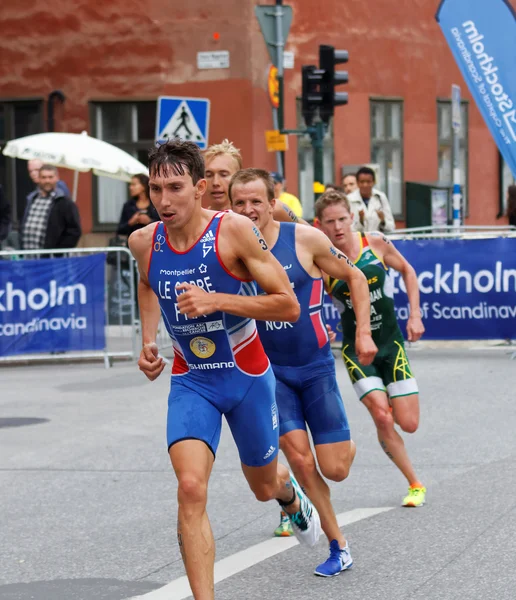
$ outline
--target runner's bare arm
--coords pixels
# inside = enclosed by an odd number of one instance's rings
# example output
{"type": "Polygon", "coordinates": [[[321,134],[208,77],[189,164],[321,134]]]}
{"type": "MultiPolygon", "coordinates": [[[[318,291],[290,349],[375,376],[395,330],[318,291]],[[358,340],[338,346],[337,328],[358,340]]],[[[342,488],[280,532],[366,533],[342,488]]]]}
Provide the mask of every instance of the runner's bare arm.
{"type": "Polygon", "coordinates": [[[297,241],[312,252],[314,263],[327,275],[346,282],[349,288],[356,319],[356,346],[361,364],[366,365],[371,363],[377,351],[371,336],[370,313],[370,301],[368,284],[365,276],[348,258],[345,254],[333,246],[331,242],[323,232],[315,228],[297,228],[297,241]]]}
{"type": "Polygon", "coordinates": [[[416,271],[395,247],[391,241],[382,232],[372,232],[367,234],[373,249],[383,260],[387,267],[392,268],[400,273],[404,281],[407,291],[410,308],[410,314],[407,326],[407,332],[409,341],[417,341],[424,334],[424,329],[420,307],[420,299],[419,288],[416,271]]]}
{"type": "Polygon", "coordinates": [[[357,321],[357,330],[359,329],[370,332],[370,305],[368,284],[365,276],[348,258],[343,252],[334,247],[329,239],[323,232],[315,228],[296,228],[297,240],[313,253],[313,262],[326,274],[336,279],[345,281],[349,287],[357,321]]]}
{"type": "Polygon", "coordinates": [[[273,215],[274,220],[278,221],[289,222],[293,222],[306,225],[309,225],[309,223],[300,217],[297,216],[287,205],[280,201],[276,199],[273,215]]]}
{"type": "Polygon", "coordinates": [[[185,284],[177,287],[187,291],[177,297],[180,313],[193,317],[218,311],[222,311],[234,315],[262,320],[286,321],[295,322],[299,317],[300,311],[299,304],[283,268],[270,252],[259,230],[247,217],[230,213],[224,217],[219,236],[224,236],[224,244],[228,244],[229,249],[246,267],[251,277],[267,294],[256,296],[250,296],[219,293],[208,294],[201,289],[190,284],[185,284]]]}
{"type": "Polygon", "coordinates": [[[147,276],[147,272],[153,236],[156,225],[156,222],[134,232],[129,238],[128,244],[132,254],[137,262],[140,278],[138,286],[138,298],[140,311],[142,331],[142,344],[155,343],[157,334],[160,317],[161,316],[158,299],[151,288],[147,276]]]}
{"type": "Polygon", "coordinates": [[[147,275],[148,264],[156,222],[132,233],[128,241],[129,248],[137,263],[140,276],[138,286],[138,297],[142,334],[142,348],[138,364],[141,371],[152,381],[158,377],[165,367],[165,363],[159,355],[156,340],[160,316],[159,301],[150,286],[147,275]]]}

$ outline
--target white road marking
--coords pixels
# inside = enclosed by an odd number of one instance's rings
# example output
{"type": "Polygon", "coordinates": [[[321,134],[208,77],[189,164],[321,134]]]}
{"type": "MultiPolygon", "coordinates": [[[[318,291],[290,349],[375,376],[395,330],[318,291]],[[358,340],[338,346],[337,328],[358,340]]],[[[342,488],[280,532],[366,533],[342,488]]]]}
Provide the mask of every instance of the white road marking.
{"type": "MultiPolygon", "coordinates": [[[[300,544],[294,536],[289,538],[272,538],[216,562],[214,574],[215,584],[220,582],[269,558],[300,544]]],[[[160,588],[131,600],[182,600],[191,597],[192,593],[186,576],[183,576],[160,588]]],[[[380,508],[363,508],[351,510],[337,515],[339,528],[356,522],[394,509],[394,507],[382,507],[380,508]]]]}

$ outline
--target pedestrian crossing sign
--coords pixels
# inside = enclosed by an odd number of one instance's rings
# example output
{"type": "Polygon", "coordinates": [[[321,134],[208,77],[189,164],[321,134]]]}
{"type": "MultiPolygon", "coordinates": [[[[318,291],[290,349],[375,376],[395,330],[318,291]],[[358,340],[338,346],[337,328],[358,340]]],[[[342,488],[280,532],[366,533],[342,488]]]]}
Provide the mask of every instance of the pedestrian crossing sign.
{"type": "Polygon", "coordinates": [[[203,150],[207,149],[208,143],[209,115],[210,109],[210,100],[203,98],[173,97],[158,97],[156,127],[156,140],[159,144],[175,138],[194,142],[203,150]]]}

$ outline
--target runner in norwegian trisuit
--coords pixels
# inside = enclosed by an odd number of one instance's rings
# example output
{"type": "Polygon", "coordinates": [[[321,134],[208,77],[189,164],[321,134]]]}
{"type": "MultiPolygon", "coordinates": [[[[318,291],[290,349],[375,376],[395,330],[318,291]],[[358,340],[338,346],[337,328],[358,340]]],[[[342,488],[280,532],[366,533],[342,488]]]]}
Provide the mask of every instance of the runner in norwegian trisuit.
{"type": "MultiPolygon", "coordinates": [[[[215,210],[231,210],[231,204],[228,192],[229,185],[231,178],[238,170],[242,169],[243,161],[240,151],[230,140],[224,139],[221,143],[212,145],[203,153],[206,170],[207,190],[203,198],[203,206],[215,210]]],[[[282,203],[276,202],[274,217],[277,221],[289,221],[307,224],[303,219],[299,219],[291,209],[282,203]]],[[[275,532],[276,536],[287,537],[294,534],[288,516],[284,514],[275,532]]]]}
{"type": "MultiPolygon", "coordinates": [[[[211,145],[204,153],[204,158],[206,171],[207,189],[203,203],[203,205],[212,210],[231,210],[231,205],[228,193],[228,188],[231,178],[238,170],[242,169],[243,161],[239,150],[235,147],[233,143],[225,139],[219,144],[211,145]]],[[[294,222],[308,224],[302,219],[297,217],[295,214],[288,206],[281,202],[277,202],[274,211],[274,219],[278,221],[294,222]]]]}
{"type": "Polygon", "coordinates": [[[162,220],[132,233],[128,244],[138,264],[141,279],[138,286],[143,346],[138,364],[148,378],[153,381],[163,370],[165,361],[159,356],[156,341],[158,325],[162,315],[174,349],[167,427],[168,450],[178,482],[178,538],[193,596],[198,600],[214,599],[214,541],[206,510],[208,483],[220,437],[222,414],[226,417],[239,451],[243,472],[257,500],[266,501],[276,498],[289,515],[296,535],[303,544],[315,545],[320,533],[320,520],[317,512],[286,467],[278,463],[279,432],[274,375],[257,333],[255,319],[297,321],[301,310],[284,270],[268,250],[261,233],[248,219],[232,213],[208,211],[202,208],[201,201],[206,185],[202,155],[194,143],[175,140],[154,148],[149,154],[150,197],[162,220]],[[257,297],[255,281],[267,294],[257,297]]]}
{"type": "Polygon", "coordinates": [[[417,341],[425,333],[421,318],[418,282],[415,270],[384,235],[378,232],[362,234],[352,230],[353,218],[346,195],[331,190],[323,195],[316,201],[315,209],[322,231],[326,233],[337,248],[345,253],[367,277],[370,292],[372,336],[379,350],[371,366],[363,365],[357,355],[354,339],[356,327],[352,301],[347,283],[330,276],[327,284],[328,290],[340,312],[343,331],[342,355],[355,391],[369,411],[375,423],[380,444],[387,455],[401,471],[409,483],[409,491],[402,504],[409,507],[422,506],[425,500],[426,489],[416,474],[409,458],[402,438],[395,429],[396,422],[404,432],[412,433],[417,430],[419,422],[419,408],[418,387],[407,358],[402,334],[396,319],[393,296],[393,286],[387,270],[392,268],[400,272],[406,286],[410,307],[410,315],[407,325],[408,341],[417,341]]]}
{"type": "Polygon", "coordinates": [[[315,569],[315,574],[327,577],[333,576],[351,567],[353,563],[347,542],[339,527],[330,497],[330,490],[317,468],[307,432],[307,424],[310,429],[320,470],[323,476],[334,481],[342,481],[347,477],[356,452],[355,444],[351,439],[347,417],[336,379],[335,364],[322,312],[324,289],[321,269],[348,284],[357,312],[355,347],[362,364],[371,364],[377,349],[371,337],[369,293],[366,277],[330,241],[321,231],[312,227],[274,221],[274,183],[268,172],[258,169],[245,169],[236,173],[231,180],[229,190],[233,211],[246,216],[259,228],[267,245],[287,274],[301,307],[301,316],[296,323],[280,322],[270,319],[257,321],[259,335],[276,377],[276,398],[280,422],[280,445],[296,477],[317,509],[330,546],[330,557],[315,569]]]}

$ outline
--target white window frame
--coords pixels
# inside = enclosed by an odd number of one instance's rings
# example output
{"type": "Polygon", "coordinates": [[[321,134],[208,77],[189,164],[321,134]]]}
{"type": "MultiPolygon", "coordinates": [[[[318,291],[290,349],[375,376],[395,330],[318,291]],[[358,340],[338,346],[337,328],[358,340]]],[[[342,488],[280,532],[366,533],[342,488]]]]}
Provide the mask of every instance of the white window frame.
{"type": "MultiPolygon", "coordinates": [[[[128,184],[122,181],[105,177],[99,177],[93,176],[93,227],[96,232],[115,230],[118,224],[123,204],[129,199],[128,184]]],[[[91,103],[91,121],[93,125],[93,135],[99,139],[104,139],[102,119],[102,107],[109,105],[130,105],[130,133],[128,140],[120,141],[106,139],[106,141],[138,158],[138,151],[148,151],[154,142],[154,139],[138,139],[138,106],[143,102],[156,105],[156,101],[148,100],[140,101],[136,100],[126,101],[115,100],[113,101],[95,101],[91,103]]]]}
{"type": "Polygon", "coordinates": [[[404,218],[405,213],[404,198],[404,104],[403,98],[394,98],[372,97],[370,101],[370,119],[371,163],[378,165],[378,179],[374,185],[388,196],[394,218],[404,218]],[[375,111],[380,108],[383,112],[381,119],[381,135],[376,135],[377,128],[375,121],[375,111]],[[397,108],[399,112],[397,132],[393,135],[393,107],[397,108]],[[399,164],[393,169],[393,157],[397,153],[399,164]],[[380,152],[384,155],[379,157],[380,152]]]}

